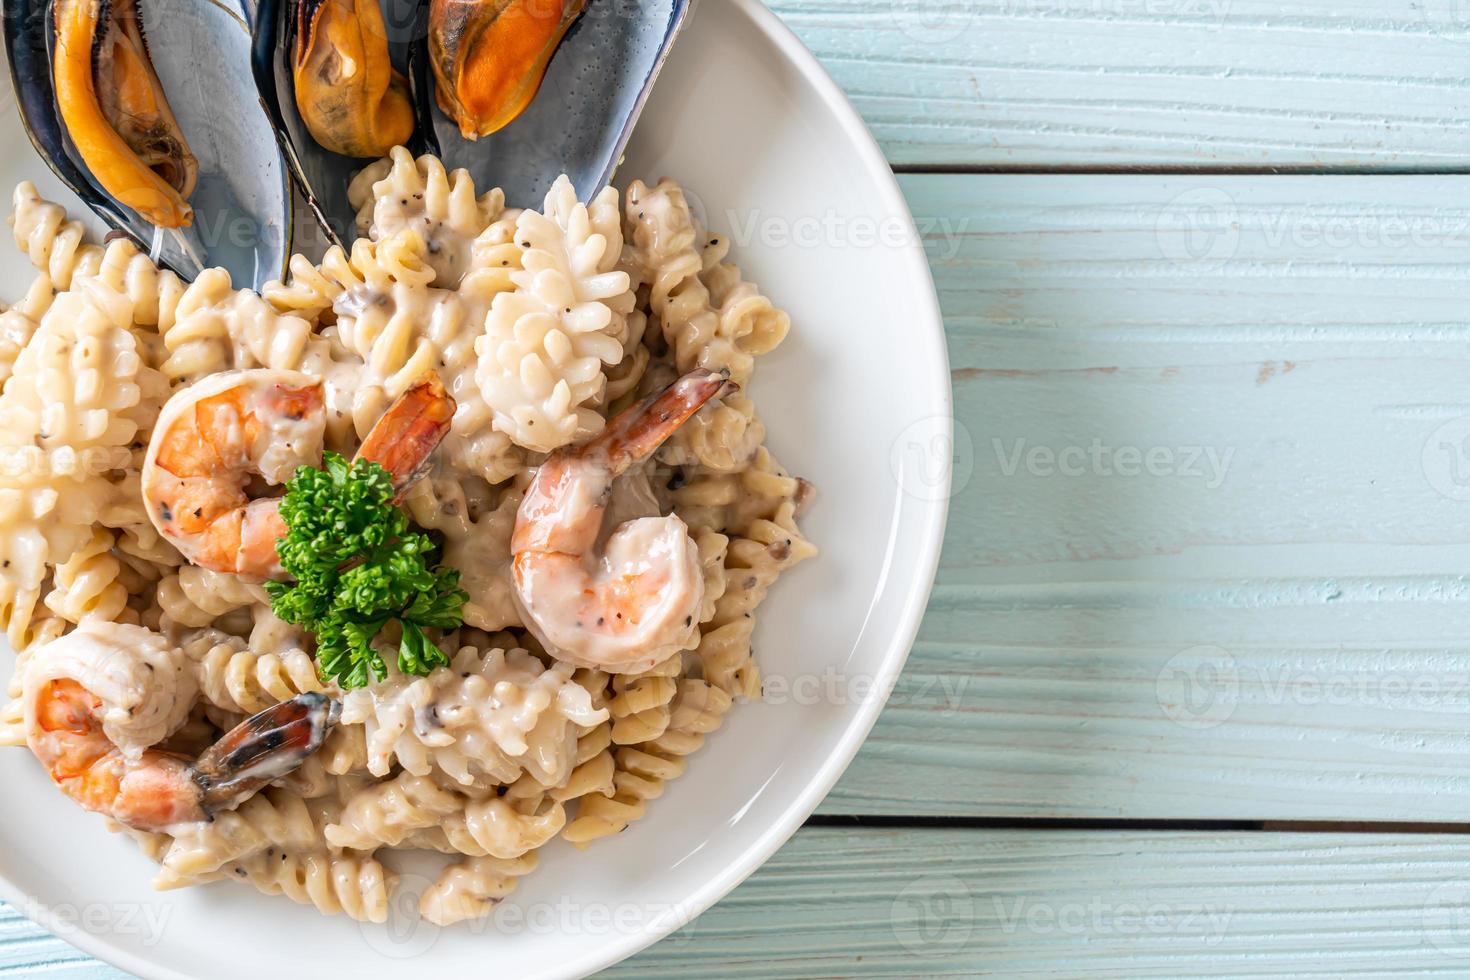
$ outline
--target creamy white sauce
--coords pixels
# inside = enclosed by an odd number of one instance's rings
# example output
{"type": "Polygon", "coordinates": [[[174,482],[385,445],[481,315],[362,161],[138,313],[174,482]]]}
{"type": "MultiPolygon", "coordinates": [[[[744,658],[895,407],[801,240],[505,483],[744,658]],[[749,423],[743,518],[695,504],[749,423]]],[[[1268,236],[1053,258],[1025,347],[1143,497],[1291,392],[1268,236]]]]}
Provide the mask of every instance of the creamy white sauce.
{"type": "Polygon", "coordinates": [[[468,648],[457,654],[451,667],[421,678],[393,674],[383,682],[345,694],[341,722],[367,726],[369,771],[386,776],[395,762],[415,775],[426,775],[436,766],[460,782],[470,784],[485,775],[509,784],[526,771],[549,786],[564,781],[574,763],[576,731],[607,720],[606,709],[594,709],[587,691],[571,681],[572,667],[562,663],[549,668],[524,650],[481,652],[468,648]]]}

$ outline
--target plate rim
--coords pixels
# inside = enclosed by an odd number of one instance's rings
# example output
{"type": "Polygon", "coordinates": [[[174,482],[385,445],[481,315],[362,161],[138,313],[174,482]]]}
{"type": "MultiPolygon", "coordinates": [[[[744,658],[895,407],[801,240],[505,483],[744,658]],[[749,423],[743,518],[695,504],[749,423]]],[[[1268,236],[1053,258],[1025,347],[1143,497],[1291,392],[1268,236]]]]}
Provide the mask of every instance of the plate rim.
{"type": "MultiPolygon", "coordinates": [[[[872,689],[882,694],[861,704],[841,734],[837,750],[826,759],[807,786],[755,840],[728,861],[724,870],[677,903],[678,916],[665,916],[653,927],[629,932],[543,976],[578,978],[606,969],[654,945],[707,911],[767,862],[799,829],[833,788],[861,748],[888,699],[912,649],[935,582],[952,495],[952,467],[945,467],[938,482],[926,485],[924,498],[906,494],[921,533],[913,575],[907,582],[883,585],[879,590],[903,590],[901,605],[872,689]]],[[[929,419],[937,423],[934,433],[954,441],[953,399],[943,316],[920,234],[894,172],[870,130],[840,87],[795,33],[760,0],[724,0],[771,41],[820,98],[849,139],[864,169],[873,177],[884,211],[904,221],[904,245],[892,247],[895,258],[903,260],[920,288],[909,298],[915,303],[912,335],[929,381],[929,419]]],[[[194,980],[190,976],[105,941],[105,937],[77,929],[62,941],[103,962],[147,980],[194,980]]],[[[50,906],[25,895],[0,870],[0,900],[54,936],[60,927],[50,906]]]]}

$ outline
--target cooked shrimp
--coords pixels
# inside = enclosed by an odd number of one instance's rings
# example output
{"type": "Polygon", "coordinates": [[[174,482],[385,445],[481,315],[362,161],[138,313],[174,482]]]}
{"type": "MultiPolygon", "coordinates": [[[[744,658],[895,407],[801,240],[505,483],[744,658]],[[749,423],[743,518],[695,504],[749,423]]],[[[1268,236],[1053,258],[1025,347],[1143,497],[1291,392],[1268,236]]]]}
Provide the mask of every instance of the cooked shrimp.
{"type": "Polygon", "coordinates": [[[696,613],[704,593],[698,552],[683,521],[674,515],[636,519],[620,525],[608,538],[601,554],[595,552],[614,479],[651,453],[707,401],[735,388],[722,374],[701,370],[685,375],[661,393],[621,413],[609,422],[604,432],[580,446],[554,453],[541,465],[520,506],[512,540],[514,592],[526,626],[557,658],[582,666],[621,673],[641,671],[692,645],[697,637],[696,613]]]}
{"type": "MultiPolygon", "coordinates": [[[[144,501],[154,525],[191,561],[203,567],[261,578],[279,578],[283,575],[274,546],[286,533],[277,498],[251,499],[246,489],[254,476],[272,484],[284,484],[301,465],[319,465],[326,418],[322,380],[293,371],[254,369],[214,375],[175,394],[163,408],[146,455],[142,475],[144,501]]],[[[402,493],[426,467],[433,452],[448,430],[455,406],[437,377],[430,372],[413,384],[386,412],[367,436],[357,456],[383,464],[402,493]]]]}
{"type": "Polygon", "coordinates": [[[38,649],[27,663],[23,699],[28,746],[63,792],[87,810],[102,813],[131,828],[160,832],[179,824],[210,820],[215,813],[237,806],[265,785],[293,771],[320,746],[340,715],[340,706],[320,693],[304,694],[274,706],[243,722],[194,760],[152,746],[185,718],[192,694],[178,689],[188,674],[177,661],[183,656],[150,629],[94,620],[38,649]]]}

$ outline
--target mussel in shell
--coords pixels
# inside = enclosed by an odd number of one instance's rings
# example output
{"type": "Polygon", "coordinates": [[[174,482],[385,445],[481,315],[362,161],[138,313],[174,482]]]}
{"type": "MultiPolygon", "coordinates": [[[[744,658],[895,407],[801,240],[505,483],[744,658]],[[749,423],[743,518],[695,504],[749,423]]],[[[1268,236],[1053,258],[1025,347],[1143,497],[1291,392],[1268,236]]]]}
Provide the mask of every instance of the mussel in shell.
{"type": "Polygon", "coordinates": [[[0,21],[22,123],[37,151],[60,179],[112,228],[129,236],[157,261],[189,280],[208,267],[224,267],[237,285],[259,286],[283,275],[291,250],[292,208],[285,161],[249,78],[249,34],[242,0],[5,0],[0,21]]]}
{"type": "Polygon", "coordinates": [[[502,68],[493,44],[517,22],[506,12],[491,20],[492,8],[508,6],[504,0],[479,0],[484,10],[469,17],[465,27],[452,29],[455,19],[445,15],[438,21],[446,30],[437,41],[431,23],[437,6],[476,6],[463,0],[432,0],[420,31],[421,42],[410,49],[409,73],[421,119],[423,144],[450,168],[466,168],[478,187],[501,186],[509,203],[521,207],[538,205],[558,175],[568,174],[581,200],[588,200],[609,183],[655,80],[689,12],[692,0],[587,0],[585,6],[560,0],[527,0],[526,5],[541,11],[535,31],[526,27],[515,63],[524,69],[519,76],[502,68]],[[481,93],[494,89],[497,78],[511,95],[503,104],[520,113],[496,129],[504,113],[480,108],[481,93]],[[474,108],[476,139],[465,138],[465,119],[443,107],[446,102],[474,108]],[[445,97],[445,78],[453,81],[453,100],[445,97]]]}
{"type": "Polygon", "coordinates": [[[350,157],[382,157],[397,145],[409,143],[416,121],[407,80],[391,65],[385,24],[377,0],[302,0],[298,4],[292,59],[295,101],[302,120],[315,140],[328,151],[350,157]]]}
{"type": "Polygon", "coordinates": [[[582,199],[589,199],[609,182],[650,89],[689,10],[689,0],[369,0],[256,0],[252,65],[261,101],[271,116],[298,185],[329,237],[348,245],[357,220],[346,190],[368,156],[384,156],[390,138],[413,151],[437,154],[449,168],[466,168],[479,188],[501,187],[512,206],[539,205],[557,175],[568,173],[582,199]],[[394,62],[404,57],[417,125],[405,135],[394,62]],[[339,133],[370,134],[369,139],[339,139],[339,133]]]}
{"type": "Polygon", "coordinates": [[[174,228],[190,225],[193,213],[187,199],[196,186],[198,164],[173,113],[152,64],[134,0],[54,0],[56,42],[53,68],[57,103],[67,131],[88,169],[108,193],[159,227],[174,228]]]}
{"type": "Polygon", "coordinates": [[[430,0],[427,37],[430,66],[435,77],[437,105],[457,125],[462,137],[471,141],[501,130],[523,112],[535,96],[558,45],[588,4],[586,0],[430,0]]]}

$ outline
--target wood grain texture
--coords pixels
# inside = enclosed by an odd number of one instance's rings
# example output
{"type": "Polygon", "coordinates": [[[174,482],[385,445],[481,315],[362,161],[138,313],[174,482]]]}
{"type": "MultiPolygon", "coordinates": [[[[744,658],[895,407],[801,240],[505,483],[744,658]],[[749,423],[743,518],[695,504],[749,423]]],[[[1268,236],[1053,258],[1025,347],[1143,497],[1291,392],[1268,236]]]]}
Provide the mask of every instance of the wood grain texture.
{"type": "Polygon", "coordinates": [[[1469,521],[1470,354],[1470,178],[1043,176],[904,177],[918,220],[946,218],[955,234],[930,233],[929,246],[948,324],[959,430],[957,482],[938,585],[902,684],[856,762],[822,809],[830,813],[1245,819],[1461,820],[1470,809],[1470,686],[1465,679],[1469,521]]]}
{"type": "Polygon", "coordinates": [[[1359,167],[1417,169],[1464,168],[1470,143],[1470,86],[1463,68],[1470,53],[1470,10],[1457,0],[1073,0],[772,0],[771,5],[813,50],[858,107],[894,164],[929,167],[1359,167]]]}
{"type": "MultiPolygon", "coordinates": [[[[1073,976],[1462,975],[1470,968],[1470,886],[1463,880],[1470,842],[1459,836],[1133,833],[1127,832],[876,830],[805,829],[735,892],[684,930],[604,975],[616,977],[804,978],[822,976],[1073,976]]],[[[122,980],[126,975],[91,961],[0,907],[0,977],[122,980]]],[[[493,936],[486,936],[487,956],[493,957],[493,936]]]]}
{"type": "Polygon", "coordinates": [[[23,980],[42,976],[56,980],[125,980],[129,975],[98,962],[61,939],[47,933],[5,903],[0,903],[0,978],[23,980]]]}
{"type": "Polygon", "coordinates": [[[609,973],[625,977],[1026,976],[1096,977],[1440,974],[1463,977],[1470,965],[1470,931],[1465,928],[1469,889],[1462,874],[1470,846],[1462,837],[987,831],[808,830],[804,831],[748,882],[686,930],[609,973]]]}

